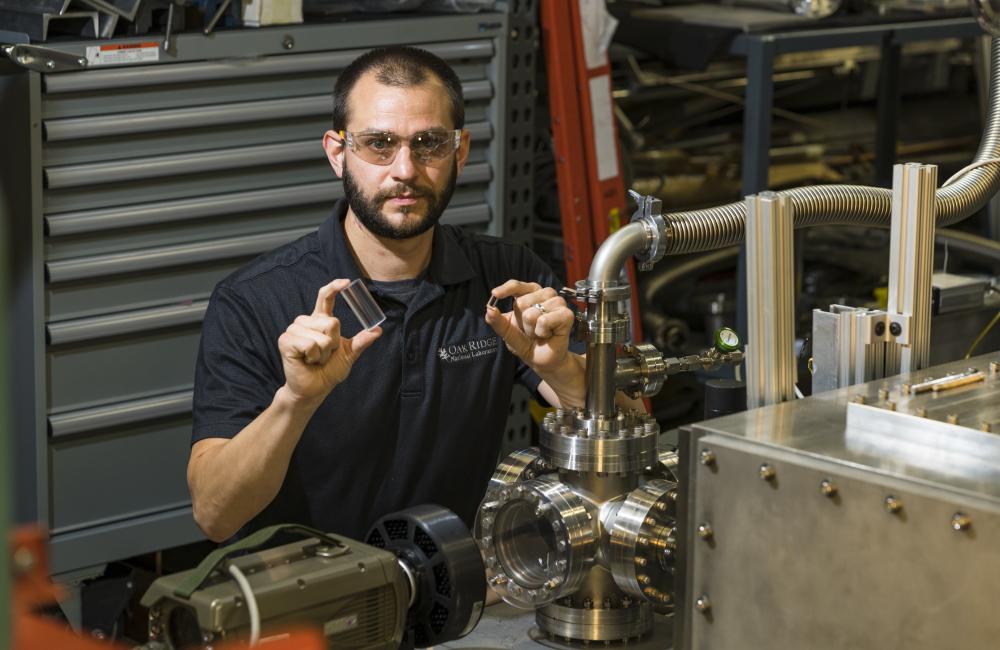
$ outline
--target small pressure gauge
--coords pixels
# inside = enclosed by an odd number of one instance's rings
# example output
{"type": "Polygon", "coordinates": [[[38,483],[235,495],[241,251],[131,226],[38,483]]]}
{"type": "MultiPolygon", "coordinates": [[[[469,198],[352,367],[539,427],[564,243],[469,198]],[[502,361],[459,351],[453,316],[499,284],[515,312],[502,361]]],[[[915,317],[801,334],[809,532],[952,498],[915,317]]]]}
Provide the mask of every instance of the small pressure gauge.
{"type": "Polygon", "coordinates": [[[734,352],[740,349],[741,344],[739,336],[733,328],[724,327],[717,330],[715,334],[715,346],[718,351],[724,353],[734,352]]]}

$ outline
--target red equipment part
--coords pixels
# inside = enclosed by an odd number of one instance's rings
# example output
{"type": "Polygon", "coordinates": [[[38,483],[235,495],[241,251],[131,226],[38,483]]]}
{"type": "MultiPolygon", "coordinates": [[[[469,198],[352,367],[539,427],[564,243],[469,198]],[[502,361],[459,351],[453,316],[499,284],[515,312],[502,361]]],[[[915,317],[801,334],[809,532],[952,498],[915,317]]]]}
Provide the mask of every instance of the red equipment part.
{"type": "MultiPolygon", "coordinates": [[[[547,0],[540,3],[543,41],[548,81],[549,98],[566,266],[567,280],[571,283],[587,277],[591,262],[599,244],[626,221],[627,209],[611,92],[611,69],[606,53],[592,59],[588,67],[584,30],[579,0],[547,0]]],[[[641,340],[641,323],[639,318],[637,292],[632,290],[632,340],[641,340]]],[[[634,261],[630,260],[626,266],[630,284],[636,288],[634,261]]]]}

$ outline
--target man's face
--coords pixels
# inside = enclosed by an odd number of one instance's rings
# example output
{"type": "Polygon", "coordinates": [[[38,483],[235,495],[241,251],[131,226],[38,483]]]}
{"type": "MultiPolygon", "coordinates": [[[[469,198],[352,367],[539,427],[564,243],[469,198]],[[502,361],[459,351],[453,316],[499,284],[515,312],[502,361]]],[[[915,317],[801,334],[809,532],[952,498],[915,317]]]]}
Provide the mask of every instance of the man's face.
{"type": "Polygon", "coordinates": [[[372,234],[393,239],[411,238],[427,231],[439,220],[453,193],[457,175],[464,163],[468,150],[468,134],[463,134],[462,145],[458,151],[442,160],[424,164],[410,153],[409,138],[415,133],[433,131],[451,131],[454,127],[451,120],[449,100],[442,84],[432,77],[427,82],[411,87],[386,86],[376,82],[374,74],[367,74],[358,81],[350,95],[349,121],[346,131],[354,133],[392,133],[402,137],[404,143],[390,164],[378,165],[364,160],[342,142],[338,144],[329,133],[325,139],[328,155],[332,148],[342,154],[340,159],[331,158],[334,168],[343,178],[346,198],[355,216],[372,234]]]}

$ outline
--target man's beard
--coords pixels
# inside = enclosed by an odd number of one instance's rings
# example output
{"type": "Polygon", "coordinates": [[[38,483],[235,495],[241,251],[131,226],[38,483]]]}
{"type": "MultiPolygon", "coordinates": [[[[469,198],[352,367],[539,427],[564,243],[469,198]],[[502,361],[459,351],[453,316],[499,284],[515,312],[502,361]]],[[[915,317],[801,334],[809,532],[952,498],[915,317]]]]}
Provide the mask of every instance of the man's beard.
{"type": "MultiPolygon", "coordinates": [[[[378,236],[398,240],[411,238],[421,234],[432,228],[439,220],[450,200],[455,188],[457,173],[457,162],[453,158],[448,184],[436,195],[432,188],[398,183],[393,188],[378,191],[371,199],[364,194],[345,165],[343,177],[343,185],[346,199],[354,214],[367,230],[378,236]],[[426,211],[422,218],[395,226],[382,212],[382,205],[389,199],[407,193],[425,201],[427,206],[426,211]]],[[[400,212],[406,214],[413,206],[401,208],[400,212]]]]}

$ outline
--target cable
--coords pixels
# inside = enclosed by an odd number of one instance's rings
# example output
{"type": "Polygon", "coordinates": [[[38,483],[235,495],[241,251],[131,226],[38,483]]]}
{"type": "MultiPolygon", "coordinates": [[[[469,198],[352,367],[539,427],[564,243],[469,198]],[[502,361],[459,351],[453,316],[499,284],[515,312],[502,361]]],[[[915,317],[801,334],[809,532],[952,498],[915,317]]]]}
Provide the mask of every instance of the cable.
{"type": "Polygon", "coordinates": [[[796,396],[797,399],[805,399],[804,395],[796,384],[792,386],[794,386],[794,392],[796,396]]]}
{"type": "Polygon", "coordinates": [[[250,620],[250,636],[249,645],[252,647],[258,644],[260,636],[260,617],[257,602],[254,594],[246,577],[240,569],[234,564],[230,564],[228,570],[238,585],[242,594],[243,598],[247,604],[248,612],[250,620]]]}
{"type": "Polygon", "coordinates": [[[1000,310],[979,334],[968,350],[964,358],[969,359],[975,350],[982,341],[985,338],[1000,319],[1000,310]]]}

